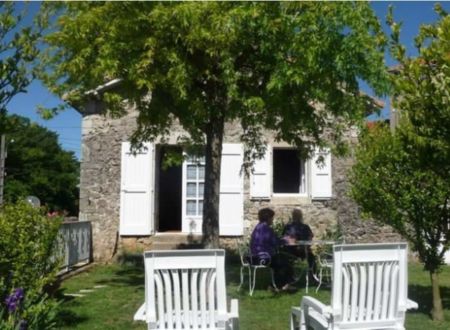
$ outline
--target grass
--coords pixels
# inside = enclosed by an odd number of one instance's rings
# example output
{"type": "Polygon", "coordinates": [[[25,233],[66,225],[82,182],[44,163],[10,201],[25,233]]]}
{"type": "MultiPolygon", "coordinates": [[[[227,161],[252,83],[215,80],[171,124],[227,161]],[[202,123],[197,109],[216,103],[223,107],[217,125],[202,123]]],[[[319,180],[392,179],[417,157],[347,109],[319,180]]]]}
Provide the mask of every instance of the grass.
{"type": "MultiPolygon", "coordinates": [[[[62,309],[59,315],[60,329],[146,329],[145,323],[132,322],[132,316],[143,301],[144,287],[144,272],[141,264],[134,262],[126,262],[122,264],[99,265],[65,281],[62,285],[59,294],[62,301],[62,309]],[[90,289],[99,285],[106,286],[87,293],[82,297],[67,297],[62,294],[77,293],[83,289],[90,289]]],[[[239,282],[237,261],[233,259],[227,263],[227,274],[228,292],[229,298],[239,298],[240,328],[244,330],[251,329],[266,330],[289,329],[290,306],[299,305],[301,298],[305,293],[303,287],[293,294],[274,294],[265,289],[269,283],[268,276],[258,276],[257,282],[258,286],[253,296],[249,298],[247,287],[240,291],[236,290],[239,282]]],[[[429,313],[431,306],[431,287],[428,275],[419,264],[411,264],[409,270],[409,297],[419,303],[419,310],[407,313],[406,329],[450,329],[450,267],[446,266],[440,276],[441,290],[445,312],[446,322],[439,323],[431,321],[429,313]]],[[[316,297],[325,303],[329,303],[330,295],[329,289],[323,288],[316,295],[313,289],[309,291],[309,295],[316,297]]],[[[304,286],[300,283],[299,287],[304,286]]]]}

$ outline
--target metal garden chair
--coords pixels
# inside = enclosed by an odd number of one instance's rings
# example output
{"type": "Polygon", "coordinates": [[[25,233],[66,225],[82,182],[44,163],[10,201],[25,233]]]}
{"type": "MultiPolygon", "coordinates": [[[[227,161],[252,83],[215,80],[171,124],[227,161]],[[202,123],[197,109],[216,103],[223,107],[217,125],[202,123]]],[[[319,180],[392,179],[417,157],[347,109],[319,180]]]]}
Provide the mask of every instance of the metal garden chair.
{"type": "Polygon", "coordinates": [[[259,258],[255,258],[251,255],[248,244],[246,244],[242,241],[238,241],[238,248],[240,256],[241,265],[240,270],[240,283],[239,288],[240,290],[244,282],[244,270],[247,269],[248,275],[249,291],[249,295],[252,296],[255,288],[256,282],[256,274],[258,269],[269,269],[271,274],[271,279],[273,287],[277,289],[274,278],[274,272],[272,268],[270,268],[270,262],[271,258],[269,254],[263,255],[259,258]],[[262,256],[265,258],[261,258],[262,256]]]}
{"type": "Polygon", "coordinates": [[[329,282],[333,281],[332,280],[333,258],[332,253],[322,252],[317,254],[317,266],[319,271],[318,272],[318,280],[319,282],[316,289],[316,294],[322,285],[325,279],[329,282]]]}

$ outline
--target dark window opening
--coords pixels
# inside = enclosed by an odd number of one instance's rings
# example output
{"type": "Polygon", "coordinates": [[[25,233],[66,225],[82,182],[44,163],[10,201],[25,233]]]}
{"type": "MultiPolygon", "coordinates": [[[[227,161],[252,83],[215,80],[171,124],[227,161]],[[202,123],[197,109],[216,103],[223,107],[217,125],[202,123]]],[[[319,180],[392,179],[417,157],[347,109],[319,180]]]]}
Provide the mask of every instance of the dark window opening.
{"type": "Polygon", "coordinates": [[[303,168],[302,163],[298,157],[297,151],[292,149],[273,149],[273,193],[287,193],[298,194],[302,192],[302,172],[303,168]]]}

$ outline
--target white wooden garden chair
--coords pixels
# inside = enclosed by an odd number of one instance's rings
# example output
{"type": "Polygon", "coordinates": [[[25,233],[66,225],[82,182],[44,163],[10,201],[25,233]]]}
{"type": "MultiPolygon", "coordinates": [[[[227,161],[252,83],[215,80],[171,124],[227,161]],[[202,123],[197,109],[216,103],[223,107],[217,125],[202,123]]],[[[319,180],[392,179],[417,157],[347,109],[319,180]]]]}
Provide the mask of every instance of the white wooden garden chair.
{"type": "Polygon", "coordinates": [[[144,253],[145,271],[145,302],[138,310],[133,319],[147,322],[149,329],[169,329],[173,330],[190,329],[238,329],[238,303],[236,299],[231,300],[231,311],[227,312],[227,303],[225,273],[225,250],[175,250],[171,251],[149,251],[144,253]]]}
{"type": "Polygon", "coordinates": [[[335,245],[333,251],[333,273],[331,306],[325,305],[316,299],[308,296],[302,298],[301,307],[293,307],[291,317],[291,329],[365,329],[404,329],[405,313],[408,309],[413,309],[418,307],[417,303],[407,299],[407,288],[408,284],[407,269],[407,243],[387,243],[385,244],[369,244],[335,245]]]}

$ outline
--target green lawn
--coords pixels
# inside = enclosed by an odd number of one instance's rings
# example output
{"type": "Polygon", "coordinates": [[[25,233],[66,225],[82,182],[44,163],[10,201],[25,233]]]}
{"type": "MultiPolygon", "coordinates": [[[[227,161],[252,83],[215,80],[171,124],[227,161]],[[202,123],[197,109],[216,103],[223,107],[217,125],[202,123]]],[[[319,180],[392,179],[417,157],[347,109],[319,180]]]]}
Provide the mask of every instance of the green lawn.
{"type": "MultiPolygon", "coordinates": [[[[132,321],[133,314],[143,301],[144,287],[144,274],[142,266],[127,262],[122,264],[96,266],[83,273],[69,279],[63,283],[60,291],[62,302],[62,309],[59,320],[61,329],[146,329],[144,323],[137,323],[132,321]],[[80,293],[79,290],[95,288],[93,286],[104,286],[85,293],[83,297],[63,297],[62,294],[80,293]]],[[[253,296],[249,298],[247,290],[238,291],[238,268],[236,262],[230,261],[227,265],[228,295],[239,299],[240,329],[276,330],[289,328],[290,307],[298,304],[305,293],[303,288],[292,294],[274,294],[266,290],[268,279],[258,276],[258,287],[253,296]]],[[[409,274],[409,297],[419,303],[420,307],[418,311],[408,313],[406,325],[406,329],[450,329],[450,267],[446,267],[441,275],[442,294],[447,322],[439,323],[432,322],[429,316],[429,311],[431,307],[431,291],[428,274],[422,271],[421,265],[411,264],[409,274]]],[[[329,302],[330,294],[329,289],[325,288],[316,295],[313,289],[308,293],[326,303],[329,302]]]]}

